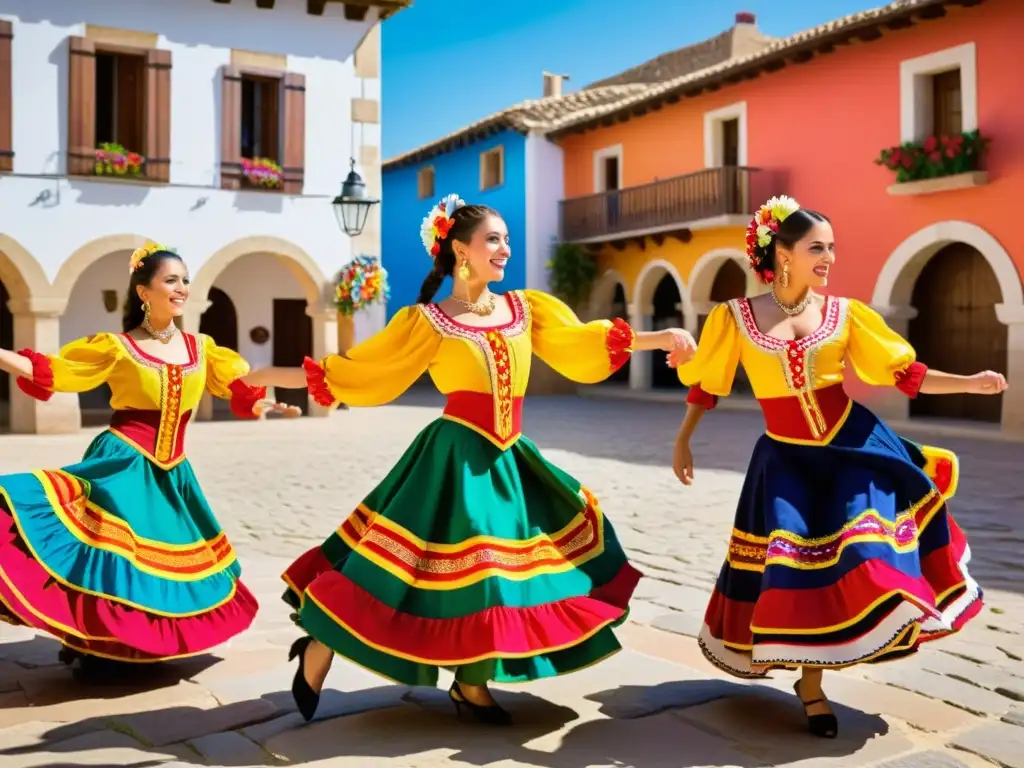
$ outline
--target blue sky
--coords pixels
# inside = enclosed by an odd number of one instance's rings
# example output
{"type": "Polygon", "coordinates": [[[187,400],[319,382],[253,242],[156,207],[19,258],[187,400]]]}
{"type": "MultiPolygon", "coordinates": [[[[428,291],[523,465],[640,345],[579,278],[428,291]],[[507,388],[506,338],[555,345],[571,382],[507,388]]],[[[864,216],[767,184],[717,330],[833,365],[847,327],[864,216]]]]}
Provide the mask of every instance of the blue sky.
{"type": "Polygon", "coordinates": [[[383,156],[387,158],[416,147],[524,99],[542,97],[542,71],[570,74],[565,90],[574,90],[629,68],[663,52],[703,40],[732,26],[736,11],[754,12],[761,32],[779,38],[851,13],[884,4],[885,0],[702,0],[445,0],[414,0],[414,5],[384,22],[382,40],[382,84],[383,156]]]}

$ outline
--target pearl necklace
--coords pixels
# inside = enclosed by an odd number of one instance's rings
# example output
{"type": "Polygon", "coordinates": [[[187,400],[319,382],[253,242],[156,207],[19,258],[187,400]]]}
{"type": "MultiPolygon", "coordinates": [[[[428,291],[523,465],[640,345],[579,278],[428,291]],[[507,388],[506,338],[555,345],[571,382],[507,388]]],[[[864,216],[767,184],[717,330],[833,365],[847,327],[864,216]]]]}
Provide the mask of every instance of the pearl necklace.
{"type": "Polygon", "coordinates": [[[145,318],[141,324],[142,330],[152,338],[163,344],[169,343],[176,334],[178,330],[176,325],[172,322],[167,328],[158,331],[151,325],[148,318],[145,318]]]}
{"type": "Polygon", "coordinates": [[[811,302],[814,294],[809,289],[802,299],[794,304],[786,304],[777,295],[773,287],[771,293],[773,299],[779,308],[788,316],[796,316],[803,312],[811,302]]]}
{"type": "Polygon", "coordinates": [[[451,295],[451,299],[462,308],[469,312],[479,316],[485,316],[489,315],[494,311],[496,304],[496,296],[492,293],[488,293],[486,297],[481,299],[476,302],[470,302],[451,295]]]}

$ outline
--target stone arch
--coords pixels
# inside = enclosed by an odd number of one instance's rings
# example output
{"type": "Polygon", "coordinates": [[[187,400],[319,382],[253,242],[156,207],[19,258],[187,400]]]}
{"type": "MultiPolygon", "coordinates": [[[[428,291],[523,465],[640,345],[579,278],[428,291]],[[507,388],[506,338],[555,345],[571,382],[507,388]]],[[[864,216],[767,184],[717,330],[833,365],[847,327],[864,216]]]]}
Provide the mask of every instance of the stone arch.
{"type": "Polygon", "coordinates": [[[641,316],[645,316],[651,313],[654,294],[658,284],[666,274],[672,277],[676,284],[683,307],[684,324],[689,328],[696,323],[696,316],[688,289],[675,266],[666,260],[660,259],[654,259],[645,264],[637,278],[632,297],[632,311],[641,316]]]}
{"type": "Polygon", "coordinates": [[[940,250],[951,243],[962,242],[974,248],[983,255],[995,274],[1002,292],[1002,303],[995,307],[1001,316],[1011,313],[1019,315],[1024,308],[1024,288],[1017,268],[1007,251],[993,236],[979,226],[967,222],[951,220],[937,223],[921,229],[902,242],[887,259],[877,279],[871,302],[876,307],[898,310],[909,307],[914,286],[926,263],[940,250]]]}
{"type": "Polygon", "coordinates": [[[718,272],[722,264],[730,260],[736,262],[743,270],[746,277],[746,291],[748,296],[756,295],[759,291],[759,284],[757,278],[749,267],[745,252],[732,248],[719,248],[704,253],[695,263],[690,273],[689,285],[690,299],[694,306],[699,309],[701,304],[706,304],[711,301],[711,292],[718,272]]]}
{"type": "Polygon", "coordinates": [[[620,285],[629,302],[628,284],[619,272],[613,269],[607,269],[598,279],[591,290],[588,308],[591,319],[607,318],[611,310],[616,288],[620,285]]]}
{"type": "Polygon", "coordinates": [[[10,299],[23,301],[31,299],[37,299],[50,296],[52,292],[52,287],[40,264],[19,242],[7,235],[0,233],[0,277],[7,289],[10,299]]]}
{"type": "MultiPolygon", "coordinates": [[[[91,241],[77,249],[61,266],[54,281],[54,295],[67,301],[76,283],[85,271],[96,262],[109,254],[118,251],[130,251],[147,244],[158,241],[139,235],[126,233],[105,236],[91,241]]],[[[125,265],[125,284],[127,285],[129,264],[126,258],[125,265]]]]}
{"type": "Polygon", "coordinates": [[[286,266],[303,288],[310,308],[317,308],[324,303],[324,292],[328,279],[314,260],[307,252],[287,240],[270,236],[251,236],[234,241],[221,248],[205,261],[193,276],[192,295],[197,304],[205,304],[210,289],[219,275],[234,261],[251,254],[262,253],[276,256],[286,266]]]}

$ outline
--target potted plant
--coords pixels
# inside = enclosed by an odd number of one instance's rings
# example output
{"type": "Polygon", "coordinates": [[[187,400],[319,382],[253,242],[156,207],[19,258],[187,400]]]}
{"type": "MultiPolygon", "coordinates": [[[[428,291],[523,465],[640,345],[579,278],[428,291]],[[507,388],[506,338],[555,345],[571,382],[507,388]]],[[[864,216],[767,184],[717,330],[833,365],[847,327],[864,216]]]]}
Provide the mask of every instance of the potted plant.
{"type": "Polygon", "coordinates": [[[574,243],[565,242],[555,244],[551,258],[548,263],[550,287],[553,293],[561,298],[574,308],[578,307],[582,301],[588,297],[598,272],[597,263],[584,246],[574,243]]]}
{"type": "Polygon", "coordinates": [[[918,142],[908,142],[882,150],[875,163],[896,172],[896,180],[898,184],[914,181],[938,178],[972,172],[979,170],[981,156],[989,140],[981,136],[979,131],[975,130],[954,136],[932,136],[918,142]]]}
{"type": "Polygon", "coordinates": [[[283,170],[279,164],[268,158],[241,158],[243,176],[249,185],[269,189],[277,189],[283,187],[283,170]]]}
{"type": "Polygon", "coordinates": [[[340,316],[339,329],[339,349],[343,353],[353,346],[354,334],[354,313],[373,304],[386,302],[389,296],[387,273],[377,258],[363,255],[355,258],[339,274],[335,292],[335,305],[340,316]]]}
{"type": "Polygon", "coordinates": [[[95,162],[94,171],[95,175],[106,175],[130,178],[142,176],[142,170],[145,160],[140,154],[129,151],[123,146],[117,143],[107,142],[102,144],[95,151],[95,162]]]}

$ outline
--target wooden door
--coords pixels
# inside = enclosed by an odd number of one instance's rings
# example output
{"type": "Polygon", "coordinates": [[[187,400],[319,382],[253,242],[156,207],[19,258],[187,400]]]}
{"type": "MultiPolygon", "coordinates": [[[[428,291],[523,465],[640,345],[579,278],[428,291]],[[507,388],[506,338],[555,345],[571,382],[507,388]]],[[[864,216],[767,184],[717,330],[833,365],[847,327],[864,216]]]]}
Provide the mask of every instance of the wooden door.
{"type": "MultiPolygon", "coordinates": [[[[306,299],[273,299],[273,327],[272,331],[273,349],[273,365],[283,367],[301,367],[304,357],[312,355],[313,337],[312,320],[306,313],[306,299]]],[[[308,413],[308,395],[306,389],[289,389],[277,388],[275,391],[278,401],[301,407],[304,413],[308,413]]]]}
{"type": "MultiPolygon", "coordinates": [[[[967,244],[955,243],[942,249],[925,266],[914,287],[911,303],[919,312],[909,325],[909,339],[922,363],[939,370],[959,374],[970,374],[986,369],[1005,371],[1007,363],[1007,328],[996,318],[995,305],[1003,300],[996,276],[981,253],[967,244]]],[[[952,419],[962,419],[985,422],[1000,422],[1003,396],[954,395],[940,396],[921,395],[910,403],[910,414],[952,419]]]]}
{"type": "Polygon", "coordinates": [[[725,212],[739,212],[742,199],[739,173],[736,169],[739,165],[739,120],[734,118],[721,123],[723,180],[725,195],[725,212]]]}

